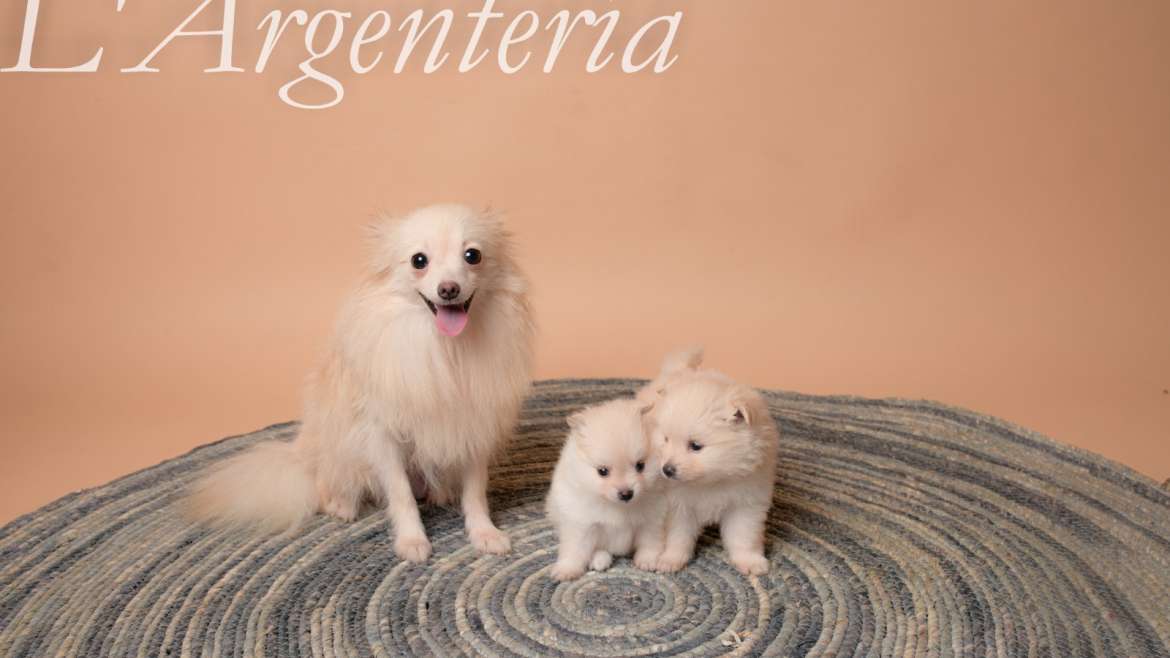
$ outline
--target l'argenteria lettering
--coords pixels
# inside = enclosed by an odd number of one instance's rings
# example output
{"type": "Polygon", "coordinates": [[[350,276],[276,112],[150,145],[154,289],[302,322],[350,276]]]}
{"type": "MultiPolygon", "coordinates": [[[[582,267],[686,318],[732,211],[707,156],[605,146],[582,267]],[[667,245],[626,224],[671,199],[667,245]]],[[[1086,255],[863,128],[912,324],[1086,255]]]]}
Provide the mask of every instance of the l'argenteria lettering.
{"type": "MultiPolygon", "coordinates": [[[[612,67],[628,75],[643,72],[662,74],[679,60],[673,48],[683,21],[683,11],[656,16],[633,29],[625,25],[620,38],[614,35],[623,18],[619,8],[601,12],[588,9],[545,11],[523,10],[511,16],[496,10],[495,0],[484,0],[480,9],[463,14],[447,8],[436,11],[379,9],[360,16],[339,9],[276,9],[268,12],[256,27],[262,38],[252,72],[263,74],[274,52],[292,47],[306,55],[298,67],[301,75],[284,83],[277,93],[283,102],[300,109],[325,109],[341,103],[345,91],[339,79],[321,70],[320,61],[333,55],[358,76],[384,69],[398,74],[419,62],[427,75],[449,66],[465,74],[483,65],[512,76],[530,66],[551,74],[559,66],[580,66],[590,74],[612,67]],[[579,61],[563,63],[563,52],[572,39],[590,53],[579,61]],[[309,103],[304,98],[311,85],[317,85],[316,97],[326,93],[326,99],[309,103]],[[456,42],[449,37],[454,25],[469,36],[456,42]],[[531,41],[543,33],[541,51],[535,52],[531,41]],[[498,38],[485,39],[485,32],[499,33],[498,38]]],[[[209,39],[219,41],[219,62],[203,71],[207,73],[247,73],[234,56],[237,0],[202,0],[134,66],[118,69],[125,74],[157,73],[160,69],[151,65],[159,54],[180,39],[209,39]],[[216,29],[189,29],[194,21],[206,22],[210,17],[216,29]],[[222,2],[222,16],[208,7],[222,2]]],[[[97,73],[102,63],[104,47],[98,43],[90,60],[71,66],[36,66],[32,63],[41,0],[27,0],[16,65],[0,69],[4,73],[97,73]]],[[[122,12],[128,0],[113,0],[116,12],[122,12]]]]}

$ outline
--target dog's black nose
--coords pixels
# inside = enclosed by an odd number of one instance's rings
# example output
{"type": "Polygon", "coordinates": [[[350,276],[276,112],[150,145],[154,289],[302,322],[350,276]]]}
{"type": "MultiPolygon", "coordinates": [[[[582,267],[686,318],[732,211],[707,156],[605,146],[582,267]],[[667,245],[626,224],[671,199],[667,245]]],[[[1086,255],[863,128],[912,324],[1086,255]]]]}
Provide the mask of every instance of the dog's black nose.
{"type": "Polygon", "coordinates": [[[440,298],[446,301],[452,300],[458,297],[460,293],[460,287],[457,283],[449,281],[444,281],[439,284],[438,289],[438,294],[440,298]]]}
{"type": "Polygon", "coordinates": [[[668,463],[662,467],[662,471],[665,476],[669,478],[674,478],[676,474],[676,470],[673,465],[668,463]]]}
{"type": "Polygon", "coordinates": [[[634,496],[634,491],[629,489],[619,490],[618,495],[621,501],[625,502],[629,502],[634,496]]]}

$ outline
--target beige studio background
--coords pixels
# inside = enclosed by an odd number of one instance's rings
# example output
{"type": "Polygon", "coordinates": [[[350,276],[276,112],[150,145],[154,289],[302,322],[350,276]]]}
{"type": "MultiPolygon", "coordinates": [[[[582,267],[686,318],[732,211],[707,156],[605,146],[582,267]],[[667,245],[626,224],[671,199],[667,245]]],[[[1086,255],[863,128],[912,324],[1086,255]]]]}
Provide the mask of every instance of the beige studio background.
{"type": "MultiPolygon", "coordinates": [[[[247,0],[237,9],[236,74],[202,74],[219,59],[213,39],[179,39],[156,58],[157,74],[124,75],[198,4],[192,0],[129,0],[120,14],[112,1],[42,0],[34,64],[78,64],[105,46],[98,74],[0,74],[0,418],[2,425],[0,523],[80,487],[94,486],[212,440],[298,416],[299,386],[324,344],[341,297],[360,273],[362,224],[378,213],[449,199],[491,204],[508,212],[532,279],[541,328],[537,377],[647,376],[667,348],[702,340],[712,364],[757,385],[810,392],[931,398],[993,414],[1128,464],[1159,481],[1170,475],[1170,49],[1170,5],[1165,2],[796,2],[769,0],[530,2],[546,16],[564,7],[623,10],[621,37],[655,14],[684,10],[677,64],[663,75],[583,72],[589,41],[572,42],[552,75],[531,67],[510,78],[491,65],[461,76],[450,67],[425,76],[417,59],[401,76],[383,66],[362,77],[347,71],[343,55],[322,62],[347,88],[341,105],[319,112],[292,109],[275,97],[304,55],[299,28],[262,75],[254,73],[261,16],[292,4],[247,0]]],[[[25,3],[15,0],[0,5],[0,64],[15,64],[25,3]]],[[[481,3],[332,2],[360,17],[381,6],[398,16],[418,6],[469,11],[481,3]]],[[[462,22],[450,37],[456,58],[468,31],[462,22]]],[[[384,43],[391,59],[402,37],[393,31],[384,43]]],[[[529,5],[499,2],[509,17],[529,5]]]]}

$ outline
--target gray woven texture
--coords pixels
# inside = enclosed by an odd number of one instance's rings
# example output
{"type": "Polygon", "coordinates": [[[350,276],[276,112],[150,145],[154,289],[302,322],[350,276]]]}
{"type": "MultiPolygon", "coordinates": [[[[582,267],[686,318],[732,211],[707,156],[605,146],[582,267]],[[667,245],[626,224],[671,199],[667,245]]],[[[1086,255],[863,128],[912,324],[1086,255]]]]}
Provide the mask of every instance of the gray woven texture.
{"type": "Polygon", "coordinates": [[[726,564],[714,535],[705,536],[693,564],[669,577],[637,571],[623,558],[610,571],[560,585],[547,578],[556,542],[540,506],[566,429],[564,416],[584,405],[632,392],[637,381],[540,382],[526,405],[514,443],[493,472],[492,501],[497,522],[513,537],[514,551],[506,557],[480,556],[468,547],[457,512],[427,507],[422,513],[436,553],[426,565],[409,565],[394,558],[384,515],[372,511],[351,525],[320,517],[291,536],[252,538],[188,526],[175,511],[181,491],[199,469],[264,439],[292,439],[297,427],[288,423],[216,443],[99,488],[65,497],[0,529],[0,656],[225,656],[568,655],[995,656],[1168,656],[1170,643],[1170,492],[1125,468],[997,420],[931,403],[767,394],[783,436],[775,508],[767,528],[771,573],[758,579],[743,578],[726,564]]]}

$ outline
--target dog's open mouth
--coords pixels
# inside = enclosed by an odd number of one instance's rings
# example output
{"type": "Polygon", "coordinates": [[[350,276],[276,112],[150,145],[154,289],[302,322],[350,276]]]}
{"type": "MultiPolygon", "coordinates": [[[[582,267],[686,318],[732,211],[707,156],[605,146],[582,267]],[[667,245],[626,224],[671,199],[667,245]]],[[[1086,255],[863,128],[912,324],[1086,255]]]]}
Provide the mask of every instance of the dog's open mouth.
{"type": "Polygon", "coordinates": [[[420,292],[420,296],[434,316],[438,330],[443,334],[451,337],[458,336],[465,328],[468,321],[470,308],[475,295],[473,292],[463,304],[446,305],[436,304],[420,292]]]}

